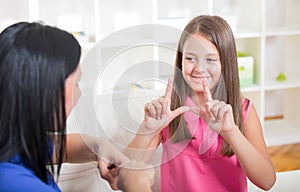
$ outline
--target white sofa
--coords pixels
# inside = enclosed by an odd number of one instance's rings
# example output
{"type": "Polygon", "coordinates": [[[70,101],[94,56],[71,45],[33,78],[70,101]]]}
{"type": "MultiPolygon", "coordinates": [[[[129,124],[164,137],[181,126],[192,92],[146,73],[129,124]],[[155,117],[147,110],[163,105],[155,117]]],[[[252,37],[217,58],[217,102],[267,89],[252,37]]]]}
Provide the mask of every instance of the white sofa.
{"type": "MultiPolygon", "coordinates": [[[[275,184],[270,191],[271,192],[299,192],[300,186],[300,170],[296,170],[292,171],[280,172],[276,173],[277,177],[276,183],[275,184]]],[[[248,183],[249,189],[248,191],[251,192],[260,192],[265,191],[260,189],[255,186],[249,181],[248,183]]]]}

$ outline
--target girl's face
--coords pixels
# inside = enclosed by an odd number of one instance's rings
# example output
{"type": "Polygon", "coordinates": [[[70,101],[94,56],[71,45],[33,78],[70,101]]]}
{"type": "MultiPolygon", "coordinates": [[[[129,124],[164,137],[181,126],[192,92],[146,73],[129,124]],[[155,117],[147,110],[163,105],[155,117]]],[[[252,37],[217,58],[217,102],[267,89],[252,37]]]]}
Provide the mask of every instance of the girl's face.
{"type": "Polygon", "coordinates": [[[221,74],[221,64],[218,51],[216,47],[207,39],[203,35],[199,34],[194,34],[189,37],[185,43],[183,48],[182,69],[182,74],[186,82],[189,86],[191,90],[196,93],[200,93],[203,92],[202,83],[203,80],[207,80],[206,81],[210,89],[211,89],[217,84],[220,78],[221,74]]]}
{"type": "Polygon", "coordinates": [[[66,115],[68,116],[72,110],[73,108],[77,103],[81,95],[81,91],[79,87],[78,82],[80,80],[81,76],[81,70],[79,66],[78,66],[76,70],[68,76],[66,80],[65,81],[65,103],[66,115]]]}

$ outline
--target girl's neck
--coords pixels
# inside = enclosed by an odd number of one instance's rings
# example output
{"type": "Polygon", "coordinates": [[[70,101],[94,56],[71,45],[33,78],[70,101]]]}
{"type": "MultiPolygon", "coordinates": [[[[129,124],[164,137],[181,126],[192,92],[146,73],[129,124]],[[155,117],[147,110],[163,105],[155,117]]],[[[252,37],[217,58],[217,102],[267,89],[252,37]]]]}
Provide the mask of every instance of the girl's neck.
{"type": "Polygon", "coordinates": [[[190,91],[189,97],[190,96],[193,102],[194,102],[197,107],[204,107],[205,103],[204,96],[203,92],[197,92],[197,93],[193,91],[190,91]]]}

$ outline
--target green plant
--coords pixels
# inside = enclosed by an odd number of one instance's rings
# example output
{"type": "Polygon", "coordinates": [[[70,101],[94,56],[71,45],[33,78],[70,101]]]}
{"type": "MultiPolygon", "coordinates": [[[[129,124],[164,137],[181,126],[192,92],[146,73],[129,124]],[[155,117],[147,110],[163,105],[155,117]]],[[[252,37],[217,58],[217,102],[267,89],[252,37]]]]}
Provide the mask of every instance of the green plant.
{"type": "Polygon", "coordinates": [[[285,81],[287,79],[286,75],[282,72],[280,72],[277,77],[276,76],[277,81],[285,81]]]}

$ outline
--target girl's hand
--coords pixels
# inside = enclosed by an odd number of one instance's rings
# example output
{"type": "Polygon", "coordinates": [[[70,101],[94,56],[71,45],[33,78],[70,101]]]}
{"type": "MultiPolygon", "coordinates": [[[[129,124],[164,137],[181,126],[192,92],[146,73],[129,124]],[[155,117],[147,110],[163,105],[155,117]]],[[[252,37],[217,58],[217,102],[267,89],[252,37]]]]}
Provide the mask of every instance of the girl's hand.
{"type": "Polygon", "coordinates": [[[145,115],[144,120],[142,124],[142,127],[144,127],[144,132],[147,133],[158,133],[164,128],[175,118],[179,115],[189,110],[190,109],[188,106],[184,106],[180,107],[173,111],[170,110],[171,101],[172,85],[172,80],[170,79],[169,78],[165,93],[165,95],[156,100],[154,100],[146,104],[144,109],[145,115]]]}
{"type": "MultiPolygon", "coordinates": [[[[204,95],[205,105],[204,109],[200,110],[201,109],[196,110],[196,111],[206,122],[211,129],[217,132],[222,134],[223,133],[229,132],[237,128],[234,121],[231,105],[225,103],[225,102],[217,100],[212,100],[212,96],[206,81],[205,82],[204,80],[202,85],[204,90],[204,95]]],[[[195,108],[193,111],[195,112],[195,108]]]]}

